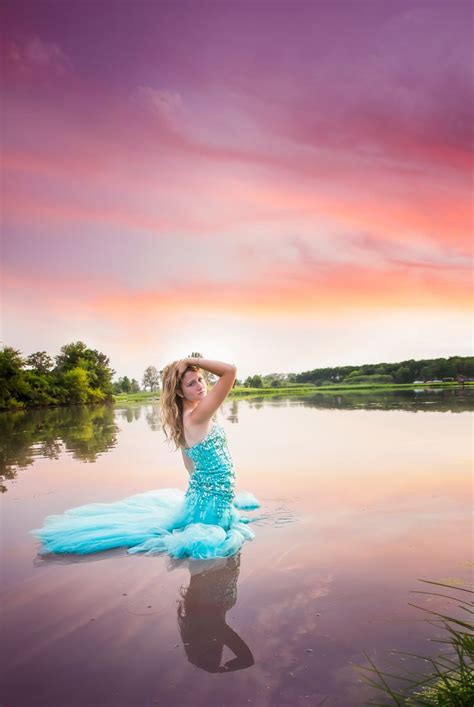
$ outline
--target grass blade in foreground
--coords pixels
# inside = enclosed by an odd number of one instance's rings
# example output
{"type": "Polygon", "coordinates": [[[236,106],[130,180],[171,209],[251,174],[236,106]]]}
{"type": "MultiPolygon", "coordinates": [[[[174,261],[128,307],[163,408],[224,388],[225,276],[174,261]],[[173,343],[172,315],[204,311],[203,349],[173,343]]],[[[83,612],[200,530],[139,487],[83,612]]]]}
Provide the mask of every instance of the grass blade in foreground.
{"type": "Polygon", "coordinates": [[[409,604],[437,618],[427,621],[437,628],[441,628],[446,634],[442,639],[430,639],[444,646],[444,650],[433,658],[406,652],[390,651],[390,655],[402,656],[402,659],[410,658],[425,664],[420,672],[406,671],[399,675],[399,664],[392,673],[379,670],[368,654],[364,654],[371,667],[359,665],[355,667],[363,671],[361,676],[364,682],[380,692],[380,696],[366,703],[372,705],[404,705],[408,707],[422,706],[431,707],[474,707],[474,625],[470,618],[474,613],[473,590],[426,580],[418,580],[433,585],[447,588],[455,592],[463,592],[463,598],[451,594],[423,591],[413,592],[450,599],[457,602],[458,607],[467,613],[469,617],[461,619],[433,611],[414,604],[409,604]],[[431,668],[427,673],[426,669],[427,662],[431,668]],[[372,673],[371,678],[365,673],[372,673]]]}

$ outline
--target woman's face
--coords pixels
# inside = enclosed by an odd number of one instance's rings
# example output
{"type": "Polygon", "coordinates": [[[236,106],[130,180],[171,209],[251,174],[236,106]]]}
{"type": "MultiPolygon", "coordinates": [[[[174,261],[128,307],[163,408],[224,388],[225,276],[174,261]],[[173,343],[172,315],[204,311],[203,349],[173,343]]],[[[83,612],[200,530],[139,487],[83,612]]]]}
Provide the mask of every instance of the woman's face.
{"type": "Polygon", "coordinates": [[[191,401],[197,401],[203,399],[207,392],[206,383],[201,372],[194,371],[190,370],[185,373],[181,382],[181,390],[185,399],[191,401]]]}

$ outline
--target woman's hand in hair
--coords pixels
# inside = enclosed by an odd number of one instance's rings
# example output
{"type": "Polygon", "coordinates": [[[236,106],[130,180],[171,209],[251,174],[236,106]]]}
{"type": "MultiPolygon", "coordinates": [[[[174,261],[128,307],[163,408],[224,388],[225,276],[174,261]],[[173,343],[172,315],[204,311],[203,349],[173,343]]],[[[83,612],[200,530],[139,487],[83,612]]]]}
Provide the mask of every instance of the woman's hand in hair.
{"type": "Polygon", "coordinates": [[[185,371],[189,364],[189,360],[190,359],[186,358],[180,360],[176,362],[176,366],[177,372],[178,377],[182,377],[185,371]]]}

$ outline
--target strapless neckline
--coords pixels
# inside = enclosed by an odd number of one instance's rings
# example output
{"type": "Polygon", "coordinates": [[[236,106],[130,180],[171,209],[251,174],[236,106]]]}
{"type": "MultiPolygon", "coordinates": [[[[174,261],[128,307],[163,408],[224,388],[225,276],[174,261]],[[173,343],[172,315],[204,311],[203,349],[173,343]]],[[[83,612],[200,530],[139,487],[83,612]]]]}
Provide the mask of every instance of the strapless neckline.
{"type": "Polygon", "coordinates": [[[197,447],[204,443],[211,435],[214,431],[215,429],[219,427],[218,423],[215,423],[212,427],[208,434],[199,442],[189,447],[184,447],[185,450],[188,451],[197,447]]]}

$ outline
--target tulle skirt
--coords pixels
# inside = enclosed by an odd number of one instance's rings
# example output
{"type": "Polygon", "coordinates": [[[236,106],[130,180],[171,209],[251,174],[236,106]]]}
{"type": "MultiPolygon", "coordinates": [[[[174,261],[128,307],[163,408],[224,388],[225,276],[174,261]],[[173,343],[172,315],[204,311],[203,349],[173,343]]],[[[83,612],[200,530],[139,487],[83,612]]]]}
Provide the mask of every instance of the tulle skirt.
{"type": "Polygon", "coordinates": [[[226,506],[224,514],[216,511],[212,499],[199,505],[180,489],[166,488],[137,494],[116,502],[108,503],[92,503],[70,509],[59,515],[52,515],[47,517],[42,528],[31,530],[32,535],[43,542],[38,554],[57,553],[88,554],[125,546],[129,554],[142,553],[149,555],[163,552],[174,558],[186,557],[200,559],[228,557],[239,551],[245,541],[254,539],[254,533],[247,525],[250,519],[241,516],[237,509],[250,510],[260,507],[258,500],[250,492],[241,492],[226,506]]]}

